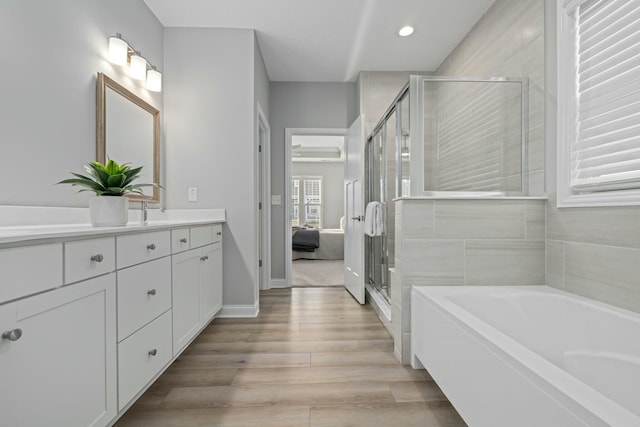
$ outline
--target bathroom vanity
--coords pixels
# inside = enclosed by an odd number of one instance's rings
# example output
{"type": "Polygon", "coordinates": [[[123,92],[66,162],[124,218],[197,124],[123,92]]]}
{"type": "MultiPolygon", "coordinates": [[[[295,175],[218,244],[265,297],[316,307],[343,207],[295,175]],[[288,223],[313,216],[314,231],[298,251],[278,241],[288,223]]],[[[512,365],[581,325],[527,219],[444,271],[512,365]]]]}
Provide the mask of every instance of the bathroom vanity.
{"type": "Polygon", "coordinates": [[[0,227],[0,269],[2,276],[0,291],[0,411],[3,415],[2,425],[21,426],[102,426],[110,424],[129,407],[210,322],[222,307],[222,213],[220,218],[161,221],[123,227],[101,228],[72,224],[52,226],[0,227]]]}

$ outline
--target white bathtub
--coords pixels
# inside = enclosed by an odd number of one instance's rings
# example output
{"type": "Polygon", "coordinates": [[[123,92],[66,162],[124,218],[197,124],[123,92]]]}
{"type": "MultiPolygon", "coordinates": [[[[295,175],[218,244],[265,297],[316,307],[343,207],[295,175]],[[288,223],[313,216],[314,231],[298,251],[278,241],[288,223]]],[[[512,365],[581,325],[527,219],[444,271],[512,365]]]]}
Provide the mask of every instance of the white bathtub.
{"type": "Polygon", "coordinates": [[[436,381],[470,427],[552,427],[595,426],[640,427],[640,315],[544,286],[432,286],[412,288],[412,358],[414,368],[425,367],[436,381]]]}

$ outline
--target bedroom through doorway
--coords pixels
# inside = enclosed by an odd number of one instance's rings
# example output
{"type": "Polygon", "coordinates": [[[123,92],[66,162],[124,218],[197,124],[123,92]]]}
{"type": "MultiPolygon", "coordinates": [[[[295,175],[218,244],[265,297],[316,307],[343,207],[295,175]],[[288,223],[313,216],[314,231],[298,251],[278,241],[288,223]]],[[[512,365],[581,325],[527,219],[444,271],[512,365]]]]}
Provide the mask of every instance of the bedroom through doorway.
{"type": "Polygon", "coordinates": [[[287,255],[291,287],[344,287],[344,190],[344,137],[345,129],[299,129],[293,130],[287,129],[292,132],[288,141],[291,145],[288,179],[289,197],[289,222],[288,226],[290,247],[287,255]]]}

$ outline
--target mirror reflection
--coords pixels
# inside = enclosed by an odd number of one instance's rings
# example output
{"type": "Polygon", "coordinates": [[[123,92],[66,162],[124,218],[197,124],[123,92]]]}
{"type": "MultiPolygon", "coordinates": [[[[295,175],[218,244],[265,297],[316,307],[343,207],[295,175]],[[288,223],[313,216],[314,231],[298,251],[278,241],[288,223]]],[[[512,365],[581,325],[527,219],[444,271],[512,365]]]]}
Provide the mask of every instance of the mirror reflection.
{"type": "MultiPolygon", "coordinates": [[[[122,163],[131,163],[133,167],[144,166],[139,181],[147,183],[159,183],[159,111],[149,104],[104,74],[98,73],[97,87],[97,161],[104,162],[108,157],[122,163]]],[[[134,200],[143,198],[153,202],[159,202],[159,188],[144,188],[144,196],[128,196],[134,200]]]]}

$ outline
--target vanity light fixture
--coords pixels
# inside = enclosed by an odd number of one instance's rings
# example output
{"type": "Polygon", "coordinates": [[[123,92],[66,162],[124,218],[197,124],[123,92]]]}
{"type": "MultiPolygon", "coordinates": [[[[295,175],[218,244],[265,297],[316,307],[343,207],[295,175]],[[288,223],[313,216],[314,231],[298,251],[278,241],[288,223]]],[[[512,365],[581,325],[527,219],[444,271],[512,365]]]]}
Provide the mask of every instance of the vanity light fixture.
{"type": "Polygon", "coordinates": [[[132,78],[146,82],[146,88],[151,91],[157,92],[161,92],[161,86],[162,75],[154,66],[128,43],[122,37],[119,32],[114,36],[109,37],[109,43],[108,58],[110,62],[119,65],[125,65],[129,63],[128,73],[132,78]]]}
{"type": "Polygon", "coordinates": [[[414,32],[414,28],[410,26],[404,26],[399,30],[398,34],[403,37],[406,37],[410,35],[414,32]]]}
{"type": "Polygon", "coordinates": [[[108,55],[109,61],[113,63],[118,65],[122,65],[126,64],[128,56],[128,44],[121,38],[119,32],[117,35],[109,38],[109,46],[108,55]]]}
{"type": "Polygon", "coordinates": [[[133,78],[139,80],[146,80],[146,75],[147,61],[143,57],[138,55],[139,54],[135,54],[130,57],[129,75],[133,78]]]}
{"type": "Polygon", "coordinates": [[[146,86],[148,90],[156,92],[160,92],[162,84],[161,83],[161,73],[152,66],[153,68],[147,71],[146,76],[146,86]]]}

